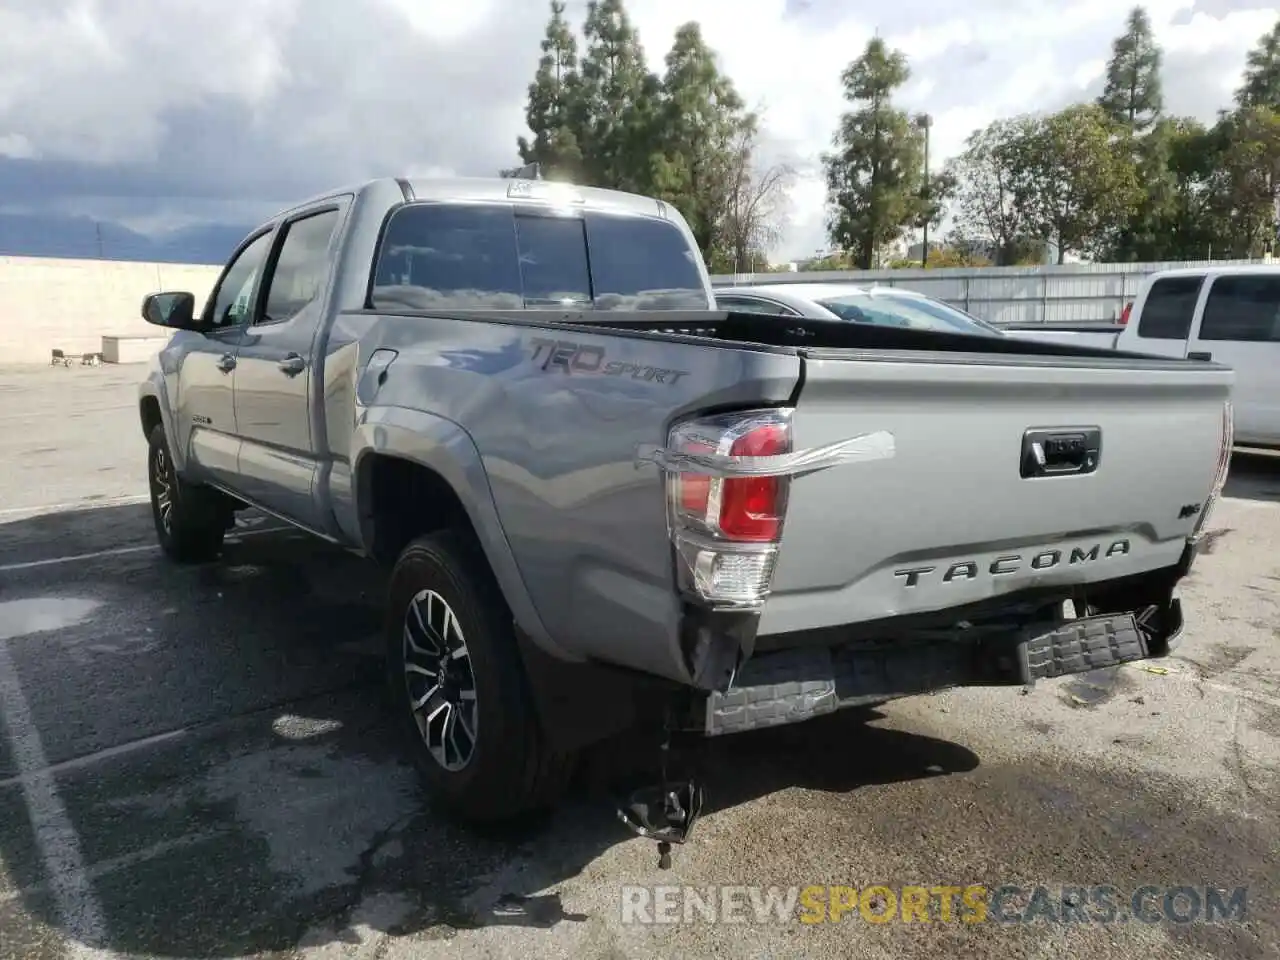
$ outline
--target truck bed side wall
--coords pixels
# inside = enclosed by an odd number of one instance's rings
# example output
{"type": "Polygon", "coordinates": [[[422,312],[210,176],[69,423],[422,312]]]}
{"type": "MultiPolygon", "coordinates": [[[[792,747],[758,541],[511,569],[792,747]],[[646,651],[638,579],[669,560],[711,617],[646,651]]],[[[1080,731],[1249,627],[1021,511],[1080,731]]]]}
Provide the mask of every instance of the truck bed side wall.
{"type": "MultiPolygon", "coordinates": [[[[550,329],[529,324],[354,313],[340,316],[331,336],[330,359],[349,351],[357,369],[379,348],[398,351],[385,381],[359,419],[372,425],[397,407],[426,412],[463,430],[478,451],[496,514],[540,624],[560,648],[681,681],[688,679],[678,644],[679,599],[676,594],[662,478],[656,467],[634,465],[637,444],[664,443],[672,419],[693,411],[784,404],[798,381],[800,361],[794,356],[721,346],[665,343],[657,339],[550,329]]],[[[377,431],[357,430],[357,443],[369,444],[377,431]]],[[[355,464],[362,451],[349,451],[355,464]]]]}

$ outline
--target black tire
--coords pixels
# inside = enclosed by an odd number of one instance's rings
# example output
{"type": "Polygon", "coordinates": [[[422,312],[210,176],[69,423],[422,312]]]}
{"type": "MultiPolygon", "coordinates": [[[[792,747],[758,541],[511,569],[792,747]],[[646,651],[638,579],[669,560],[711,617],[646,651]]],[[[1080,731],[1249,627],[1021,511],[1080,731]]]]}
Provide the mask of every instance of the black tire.
{"type": "Polygon", "coordinates": [[[149,435],[148,473],[153,519],[159,544],[166,555],[178,563],[202,563],[215,559],[221,551],[227,524],[221,498],[217,491],[188,484],[176,472],[163,427],[157,424],[149,435]]]}
{"type": "MultiPolygon", "coordinates": [[[[446,531],[415,539],[403,550],[391,574],[385,629],[387,677],[396,724],[430,795],[458,820],[477,825],[512,823],[548,810],[570,780],[574,758],[548,749],[533,707],[511,617],[486,561],[470,533],[446,531]],[[473,703],[457,702],[457,745],[466,742],[468,727],[463,718],[472,717],[475,734],[469,759],[460,769],[449,770],[429,749],[417,716],[431,712],[433,701],[417,715],[411,700],[422,697],[434,680],[406,673],[406,663],[421,657],[407,656],[406,627],[414,599],[427,591],[433,615],[439,618],[437,599],[444,601],[460,628],[474,694],[473,703]]],[[[442,639],[442,628],[427,636],[442,639]]]]}

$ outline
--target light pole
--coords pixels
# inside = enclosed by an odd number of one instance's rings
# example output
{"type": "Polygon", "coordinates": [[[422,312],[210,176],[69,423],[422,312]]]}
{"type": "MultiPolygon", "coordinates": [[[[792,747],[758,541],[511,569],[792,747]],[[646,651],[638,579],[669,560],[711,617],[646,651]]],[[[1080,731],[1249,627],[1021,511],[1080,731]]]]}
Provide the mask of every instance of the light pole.
{"type": "Polygon", "coordinates": [[[921,268],[927,268],[929,219],[931,215],[929,185],[929,149],[930,129],[932,125],[932,117],[927,113],[921,113],[916,118],[916,125],[923,130],[923,182],[922,199],[924,203],[923,228],[923,236],[921,260],[921,268]]]}

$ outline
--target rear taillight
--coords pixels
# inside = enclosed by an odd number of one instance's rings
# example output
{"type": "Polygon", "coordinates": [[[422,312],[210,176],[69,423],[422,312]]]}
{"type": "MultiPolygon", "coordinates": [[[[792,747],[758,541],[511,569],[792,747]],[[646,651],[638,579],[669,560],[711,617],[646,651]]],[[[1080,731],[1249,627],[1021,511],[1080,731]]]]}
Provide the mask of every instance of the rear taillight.
{"type": "Polygon", "coordinates": [[[1217,465],[1212,489],[1199,515],[1191,536],[1193,543],[1200,540],[1206,528],[1213,509],[1220,498],[1227,479],[1234,440],[1233,410],[1231,402],[1224,402],[1217,465]]]}
{"type": "Polygon", "coordinates": [[[1119,325],[1124,326],[1129,322],[1130,317],[1133,304],[1130,302],[1124,305],[1119,318],[1119,325]]]}
{"type": "MultiPolygon", "coordinates": [[[[768,595],[790,487],[790,477],[752,474],[749,460],[734,460],[732,470],[700,473],[693,467],[668,474],[668,497],[673,541],[679,562],[680,588],[711,605],[758,606],[768,595]]],[[[790,410],[775,409],[704,417],[678,424],[670,432],[668,450],[678,455],[710,454],[720,458],[768,458],[792,453],[790,410]]]]}

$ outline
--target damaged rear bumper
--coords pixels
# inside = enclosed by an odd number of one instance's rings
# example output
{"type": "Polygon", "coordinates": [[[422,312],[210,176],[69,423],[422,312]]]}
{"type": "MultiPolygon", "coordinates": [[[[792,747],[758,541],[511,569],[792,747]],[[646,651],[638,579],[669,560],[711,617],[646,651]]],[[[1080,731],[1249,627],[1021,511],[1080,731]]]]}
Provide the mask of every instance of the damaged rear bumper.
{"type": "Polygon", "coordinates": [[[1033,624],[997,641],[986,640],[937,642],[908,645],[895,644],[791,649],[756,655],[741,666],[730,689],[709,693],[701,732],[714,736],[798,722],[851,707],[865,706],[913,695],[965,686],[1032,686],[1037,680],[1077,674],[1168,654],[1183,626],[1180,602],[1172,598],[1159,612],[1106,614],[1086,617],[1055,625],[1033,624]]]}
{"type": "Polygon", "coordinates": [[[690,724],[709,737],[793,723],[852,707],[867,706],[909,696],[966,686],[1032,686],[1035,682],[1168,655],[1177,646],[1184,624],[1180,601],[1173,596],[1176,585],[1189,573],[1199,551],[1196,542],[1189,541],[1177,565],[1145,574],[1089,586],[1078,598],[1090,615],[1064,621],[1036,618],[1008,630],[989,631],[953,629],[926,642],[900,635],[872,644],[864,634],[859,639],[759,650],[742,662],[729,685],[709,691],[690,724]]]}

